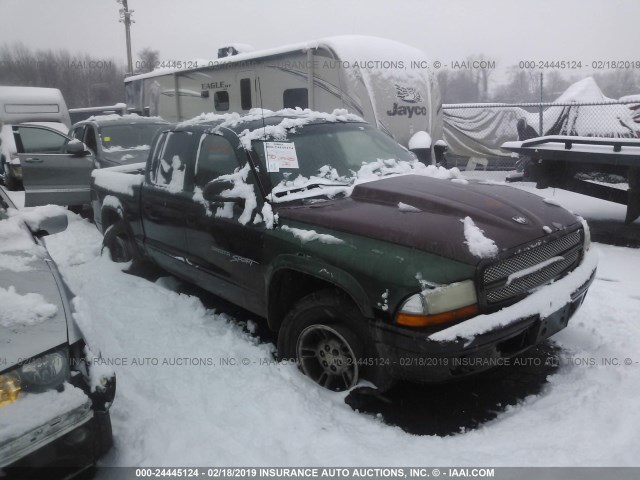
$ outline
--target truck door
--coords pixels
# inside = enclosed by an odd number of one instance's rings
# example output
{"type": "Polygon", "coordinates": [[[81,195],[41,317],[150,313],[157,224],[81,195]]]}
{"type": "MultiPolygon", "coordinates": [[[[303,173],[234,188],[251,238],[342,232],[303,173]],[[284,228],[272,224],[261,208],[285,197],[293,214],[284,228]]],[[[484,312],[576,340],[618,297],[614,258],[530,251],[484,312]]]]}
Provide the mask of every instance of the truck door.
{"type": "Polygon", "coordinates": [[[93,167],[93,156],[85,152],[74,154],[67,153],[67,144],[71,139],[56,130],[44,126],[23,124],[14,126],[13,131],[18,156],[22,169],[23,184],[25,191],[25,207],[52,204],[72,206],[87,204],[90,202],[90,180],[93,167]]]}
{"type": "Polygon", "coordinates": [[[146,244],[150,255],[159,263],[170,271],[184,269],[186,245],[185,230],[185,209],[191,200],[191,193],[184,192],[184,179],[188,160],[191,154],[193,140],[191,135],[185,132],[165,132],[159,138],[154,149],[150,170],[141,190],[141,212],[146,244]]]}
{"type": "Polygon", "coordinates": [[[195,281],[205,288],[234,302],[242,304],[247,309],[260,314],[264,306],[262,302],[264,286],[262,270],[262,249],[264,229],[264,222],[253,223],[262,205],[261,194],[250,169],[247,173],[246,180],[233,180],[244,183],[253,189],[254,198],[238,202],[212,203],[202,198],[201,190],[211,181],[224,175],[238,175],[246,164],[246,159],[239,158],[245,151],[233,146],[228,139],[216,134],[207,134],[201,139],[199,151],[194,168],[193,182],[194,198],[185,212],[187,225],[186,229],[189,248],[189,262],[196,268],[198,277],[195,281]]]}

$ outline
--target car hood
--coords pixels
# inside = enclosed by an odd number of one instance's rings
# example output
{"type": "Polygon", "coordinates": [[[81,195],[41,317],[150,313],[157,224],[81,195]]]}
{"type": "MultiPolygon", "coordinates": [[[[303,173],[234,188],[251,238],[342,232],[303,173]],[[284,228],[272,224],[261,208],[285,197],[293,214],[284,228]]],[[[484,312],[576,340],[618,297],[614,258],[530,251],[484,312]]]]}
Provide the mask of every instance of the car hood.
{"type": "Polygon", "coordinates": [[[478,264],[482,259],[473,255],[466,243],[463,220],[468,216],[483,231],[485,236],[494,241],[500,252],[535,242],[550,233],[566,229],[577,224],[579,220],[568,211],[534,194],[504,185],[487,183],[443,180],[417,175],[407,175],[388,178],[357,185],[350,196],[346,198],[302,205],[281,206],[278,210],[280,223],[287,219],[398,244],[436,254],[472,265],[478,264]]]}
{"type": "Polygon", "coordinates": [[[135,149],[127,149],[112,151],[103,151],[104,160],[120,165],[145,162],[149,154],[149,149],[141,149],[137,148],[135,149]]]}
{"type": "Polygon", "coordinates": [[[30,293],[35,293],[41,295],[40,303],[44,302],[55,306],[57,310],[55,314],[43,321],[29,325],[19,323],[8,326],[0,326],[0,371],[7,369],[23,360],[28,359],[67,342],[68,334],[65,310],[59,289],[53,273],[47,264],[47,260],[38,258],[29,262],[29,271],[22,271],[0,270],[0,287],[5,291],[13,287],[16,293],[23,296],[30,293]]]}

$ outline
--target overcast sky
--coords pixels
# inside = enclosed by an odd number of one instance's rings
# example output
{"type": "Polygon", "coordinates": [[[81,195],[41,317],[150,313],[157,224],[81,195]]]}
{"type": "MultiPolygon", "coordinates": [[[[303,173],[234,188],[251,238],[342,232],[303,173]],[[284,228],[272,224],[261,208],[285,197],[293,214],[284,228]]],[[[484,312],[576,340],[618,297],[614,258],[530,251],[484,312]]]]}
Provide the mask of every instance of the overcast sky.
{"type": "MultiPolygon", "coordinates": [[[[135,11],[132,38],[134,57],[138,51],[147,46],[160,51],[160,58],[166,60],[182,60],[198,58],[215,58],[218,47],[233,42],[247,43],[259,48],[267,48],[339,34],[367,34],[398,40],[422,49],[431,59],[446,63],[479,53],[496,59],[499,66],[525,60],[572,60],[586,62],[598,60],[640,60],[640,0],[571,0],[567,1],[533,0],[528,1],[484,0],[319,0],[129,0],[129,7],[135,11]]],[[[118,22],[120,4],[113,0],[0,0],[0,43],[19,41],[32,48],[65,48],[75,52],[87,52],[102,58],[113,58],[123,62],[126,58],[123,24],[118,22]]]]}

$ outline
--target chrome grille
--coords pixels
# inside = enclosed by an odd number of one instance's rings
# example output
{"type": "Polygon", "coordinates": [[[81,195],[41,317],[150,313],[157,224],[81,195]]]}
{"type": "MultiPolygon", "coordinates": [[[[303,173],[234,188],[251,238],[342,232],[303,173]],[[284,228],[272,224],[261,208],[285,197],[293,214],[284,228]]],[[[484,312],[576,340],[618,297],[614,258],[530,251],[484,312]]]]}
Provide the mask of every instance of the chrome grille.
{"type": "Polygon", "coordinates": [[[581,232],[578,230],[560,238],[525,251],[488,266],[483,272],[482,277],[486,301],[490,304],[502,302],[532,290],[539,286],[543,285],[574,268],[580,256],[581,249],[576,247],[580,246],[582,241],[581,232]],[[508,277],[513,274],[540,264],[557,256],[564,256],[563,260],[555,262],[531,273],[518,278],[507,284],[508,277]],[[569,254],[569,250],[575,250],[569,254]]]}

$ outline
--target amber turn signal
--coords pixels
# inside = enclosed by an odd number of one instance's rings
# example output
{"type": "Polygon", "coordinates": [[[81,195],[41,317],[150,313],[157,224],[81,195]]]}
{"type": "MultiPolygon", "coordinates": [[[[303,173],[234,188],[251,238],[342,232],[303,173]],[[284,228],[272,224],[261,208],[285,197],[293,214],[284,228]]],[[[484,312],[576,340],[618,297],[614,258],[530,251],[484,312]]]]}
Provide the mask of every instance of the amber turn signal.
{"type": "Polygon", "coordinates": [[[429,315],[405,313],[401,312],[396,315],[396,323],[400,325],[415,327],[424,327],[445,324],[459,319],[475,315],[480,311],[477,304],[467,306],[446,312],[429,315]]]}

